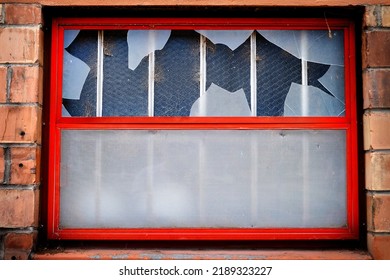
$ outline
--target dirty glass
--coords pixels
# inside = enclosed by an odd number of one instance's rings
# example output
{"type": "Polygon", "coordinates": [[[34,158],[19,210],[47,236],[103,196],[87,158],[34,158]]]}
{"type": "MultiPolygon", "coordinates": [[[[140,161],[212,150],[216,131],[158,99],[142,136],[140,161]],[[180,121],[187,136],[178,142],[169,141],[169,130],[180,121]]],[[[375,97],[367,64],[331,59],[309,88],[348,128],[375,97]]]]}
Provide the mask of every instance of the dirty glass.
{"type": "Polygon", "coordinates": [[[193,116],[248,116],[245,109],[249,107],[252,112],[249,116],[294,116],[298,117],[323,116],[345,116],[344,77],[344,33],[340,30],[113,30],[95,31],[64,30],[63,80],[62,96],[63,100],[63,116],[193,116]],[[245,106],[240,99],[236,107],[231,105],[231,97],[238,92],[245,95],[245,106]],[[217,95],[209,94],[218,88],[217,95]],[[228,91],[232,95],[223,95],[228,91]],[[210,104],[205,107],[199,104],[210,104]]]}
{"type": "Polygon", "coordinates": [[[61,134],[60,189],[60,228],[188,228],[192,227],[213,228],[259,228],[270,227],[293,228],[346,227],[346,146],[346,131],[341,130],[143,130],[63,130],[61,134]]]}

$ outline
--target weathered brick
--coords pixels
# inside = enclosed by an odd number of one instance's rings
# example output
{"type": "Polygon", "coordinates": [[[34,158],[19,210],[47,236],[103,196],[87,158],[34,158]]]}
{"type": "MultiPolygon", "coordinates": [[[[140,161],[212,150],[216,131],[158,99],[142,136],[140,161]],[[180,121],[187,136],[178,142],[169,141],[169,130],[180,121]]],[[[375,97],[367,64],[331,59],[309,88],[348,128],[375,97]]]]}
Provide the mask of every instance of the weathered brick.
{"type": "Polygon", "coordinates": [[[363,89],[364,105],[363,103],[365,109],[370,108],[390,108],[390,69],[371,69],[364,72],[363,75],[363,89]]]}
{"type": "Polygon", "coordinates": [[[0,66],[0,103],[4,103],[6,102],[7,94],[7,67],[0,66]]]}
{"type": "Polygon", "coordinates": [[[386,149],[390,149],[390,111],[376,111],[366,112],[363,117],[364,143],[364,150],[386,149]]]}
{"type": "Polygon", "coordinates": [[[42,14],[41,9],[39,6],[24,4],[6,4],[5,7],[5,23],[8,24],[38,24],[42,23],[42,14]]]}
{"type": "Polygon", "coordinates": [[[367,227],[368,231],[379,232],[384,233],[390,233],[390,195],[381,193],[368,193],[367,196],[367,205],[370,205],[367,209],[367,227]]]}
{"type": "Polygon", "coordinates": [[[382,26],[385,27],[390,27],[390,6],[382,6],[382,16],[381,14],[382,20],[382,26]]]}
{"type": "Polygon", "coordinates": [[[375,152],[371,153],[371,152],[366,153],[365,158],[365,171],[366,189],[370,190],[383,191],[390,191],[390,151],[388,152],[375,152]]]}
{"type": "Polygon", "coordinates": [[[35,184],[39,183],[40,173],[40,156],[41,152],[39,147],[11,147],[11,163],[10,184],[35,184]]]}
{"type": "Polygon", "coordinates": [[[373,27],[377,26],[378,22],[378,11],[379,7],[374,5],[368,5],[370,6],[366,6],[365,9],[363,20],[363,26],[368,27],[373,27]]]}
{"type": "Polygon", "coordinates": [[[16,249],[29,251],[30,250],[34,247],[37,237],[37,232],[22,233],[18,232],[9,232],[11,233],[7,233],[4,237],[4,245],[6,249],[16,249]]]}
{"type": "Polygon", "coordinates": [[[28,260],[30,255],[31,251],[22,250],[18,249],[5,249],[4,256],[4,260],[28,260]]]}
{"type": "Polygon", "coordinates": [[[0,227],[5,228],[17,228],[34,226],[38,226],[39,199],[39,190],[12,189],[0,189],[0,227]]]}
{"type": "Polygon", "coordinates": [[[3,8],[4,10],[3,5],[4,4],[0,4],[0,23],[4,23],[3,12],[3,8]]]}
{"type": "Polygon", "coordinates": [[[390,51],[389,53],[390,45],[390,30],[377,30],[375,31],[367,31],[363,33],[362,52],[362,58],[363,68],[372,67],[385,67],[390,66],[390,51]]]}
{"type": "Polygon", "coordinates": [[[373,256],[374,259],[381,260],[390,260],[390,234],[380,234],[368,233],[367,238],[367,244],[369,253],[373,256]]]}
{"type": "Polygon", "coordinates": [[[0,63],[29,63],[42,62],[43,46],[43,34],[39,27],[0,27],[0,44],[1,48],[0,57],[0,63]]]}
{"type": "Polygon", "coordinates": [[[41,67],[37,66],[16,66],[11,68],[10,98],[10,102],[20,103],[33,102],[37,102],[42,103],[42,71],[41,67]]]}
{"type": "Polygon", "coordinates": [[[39,107],[35,106],[0,106],[0,143],[40,143],[41,139],[41,119],[42,111],[39,107]]]}
{"type": "Polygon", "coordinates": [[[5,152],[3,147],[0,147],[0,185],[3,181],[4,183],[5,166],[5,152]]]}

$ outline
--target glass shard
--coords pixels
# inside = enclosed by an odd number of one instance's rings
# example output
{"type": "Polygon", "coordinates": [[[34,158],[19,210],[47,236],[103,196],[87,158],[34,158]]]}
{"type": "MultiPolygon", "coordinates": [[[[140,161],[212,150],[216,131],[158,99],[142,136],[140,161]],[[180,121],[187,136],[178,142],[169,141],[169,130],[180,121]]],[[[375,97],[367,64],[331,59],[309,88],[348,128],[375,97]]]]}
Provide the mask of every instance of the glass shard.
{"type": "Polygon", "coordinates": [[[64,48],[65,48],[69,47],[71,43],[75,40],[80,31],[81,30],[64,30],[64,48]]]}
{"type": "Polygon", "coordinates": [[[157,50],[163,49],[168,40],[170,36],[171,32],[170,30],[129,30],[127,34],[128,52],[128,69],[135,70],[144,57],[153,52],[157,50]]]}
{"type": "Polygon", "coordinates": [[[232,50],[234,50],[237,48],[246,41],[251,34],[252,34],[253,30],[196,30],[196,33],[197,32],[209,39],[209,40],[215,44],[223,44],[227,46],[232,50]]]}
{"type": "Polygon", "coordinates": [[[328,30],[293,30],[289,31],[283,30],[257,30],[257,32],[267,39],[267,40],[300,59],[317,63],[344,66],[344,44],[343,31],[337,30],[332,30],[330,34],[328,30]]]}
{"type": "Polygon", "coordinates": [[[84,85],[88,75],[90,71],[90,67],[80,59],[72,55],[64,49],[63,73],[63,80],[62,97],[66,99],[79,100],[84,85]]]}
{"type": "Polygon", "coordinates": [[[315,87],[311,86],[305,86],[294,83],[292,83],[288,94],[287,95],[284,108],[284,116],[338,116],[344,113],[344,104],[338,99],[330,95],[315,87]]]}
{"type": "Polygon", "coordinates": [[[344,90],[344,68],[345,67],[332,65],[326,73],[318,81],[341,102],[344,104],[345,103],[344,90]]]}
{"type": "Polygon", "coordinates": [[[70,113],[68,112],[64,105],[62,105],[62,117],[71,117],[70,113]]]}
{"type": "Polygon", "coordinates": [[[237,91],[232,93],[214,84],[211,84],[207,91],[197,100],[196,100],[191,109],[190,116],[251,116],[250,108],[248,103],[243,88],[237,91]]]}

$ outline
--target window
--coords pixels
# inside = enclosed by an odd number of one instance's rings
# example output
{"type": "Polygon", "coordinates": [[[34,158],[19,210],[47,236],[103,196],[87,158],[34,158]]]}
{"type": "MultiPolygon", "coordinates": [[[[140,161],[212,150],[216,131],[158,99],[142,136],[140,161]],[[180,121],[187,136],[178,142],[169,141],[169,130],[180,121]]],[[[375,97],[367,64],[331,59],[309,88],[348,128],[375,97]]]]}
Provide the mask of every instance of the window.
{"type": "Polygon", "coordinates": [[[212,240],[321,239],[352,239],[358,236],[355,84],[354,31],[351,21],[335,19],[167,19],[73,19],[68,18],[53,20],[50,131],[48,210],[49,238],[72,239],[206,239],[212,240]]]}

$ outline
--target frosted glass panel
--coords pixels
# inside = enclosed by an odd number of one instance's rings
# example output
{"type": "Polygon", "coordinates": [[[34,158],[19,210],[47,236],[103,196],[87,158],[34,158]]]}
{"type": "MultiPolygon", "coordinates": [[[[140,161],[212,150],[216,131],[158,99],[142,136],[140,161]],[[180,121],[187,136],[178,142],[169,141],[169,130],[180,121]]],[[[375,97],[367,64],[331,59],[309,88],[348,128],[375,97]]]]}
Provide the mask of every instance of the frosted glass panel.
{"type": "Polygon", "coordinates": [[[293,130],[221,130],[217,131],[195,130],[107,130],[103,131],[83,130],[62,130],[61,172],[60,187],[60,228],[159,228],[194,227],[213,228],[324,227],[342,227],[346,225],[346,165],[345,130],[319,130],[315,131],[293,130]]]}

